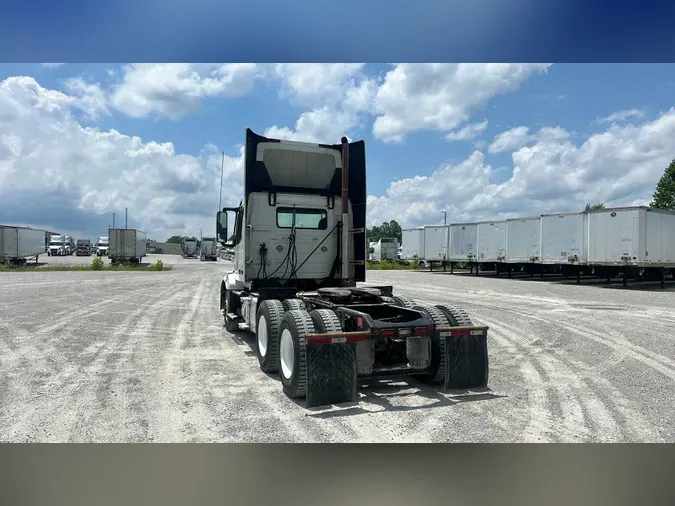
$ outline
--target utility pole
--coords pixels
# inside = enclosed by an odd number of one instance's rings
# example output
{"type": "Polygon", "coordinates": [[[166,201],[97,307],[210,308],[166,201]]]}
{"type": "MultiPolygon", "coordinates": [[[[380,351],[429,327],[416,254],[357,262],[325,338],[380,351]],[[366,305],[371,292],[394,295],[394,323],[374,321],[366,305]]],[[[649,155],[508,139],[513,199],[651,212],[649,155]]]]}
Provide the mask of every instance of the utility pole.
{"type": "Polygon", "coordinates": [[[125,229],[127,229],[127,225],[128,221],[127,223],[128,215],[128,210],[125,206],[125,229]]]}
{"type": "Polygon", "coordinates": [[[115,227],[115,214],[113,211],[112,216],[113,216],[112,225],[113,230],[115,227]]]}
{"type": "Polygon", "coordinates": [[[447,223],[447,213],[446,211],[442,211],[442,212],[444,215],[444,227],[447,223]]]}
{"type": "Polygon", "coordinates": [[[223,150],[222,154],[221,165],[220,190],[219,203],[218,211],[222,210],[221,204],[222,206],[222,185],[223,181],[224,161],[225,154],[223,150]]]}

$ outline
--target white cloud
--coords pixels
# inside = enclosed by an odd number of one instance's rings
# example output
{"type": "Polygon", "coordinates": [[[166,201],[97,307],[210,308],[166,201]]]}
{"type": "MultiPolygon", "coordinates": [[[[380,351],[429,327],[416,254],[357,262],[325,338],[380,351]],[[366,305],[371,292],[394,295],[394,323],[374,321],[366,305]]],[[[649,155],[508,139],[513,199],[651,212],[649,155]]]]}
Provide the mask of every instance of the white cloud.
{"type": "Polygon", "coordinates": [[[675,107],[655,120],[638,125],[612,125],[604,132],[592,135],[579,145],[574,144],[569,133],[558,127],[547,127],[528,137],[529,147],[517,142],[512,143],[512,176],[500,184],[490,182],[499,169],[492,169],[481,152],[475,152],[459,164],[441,166],[429,175],[403,179],[390,184],[384,196],[369,196],[368,224],[397,219],[405,226],[441,223],[440,210],[448,210],[448,222],[512,217],[550,212],[580,211],[587,202],[603,202],[607,205],[637,205],[649,202],[657,181],[675,155],[675,107]]]}
{"type": "Polygon", "coordinates": [[[494,154],[511,151],[515,151],[532,142],[541,141],[541,142],[550,141],[564,141],[570,137],[570,133],[559,127],[544,127],[534,134],[529,134],[529,128],[524,126],[519,126],[506,131],[502,132],[496,136],[488,147],[488,152],[494,154]]]}
{"type": "Polygon", "coordinates": [[[48,68],[57,68],[61,66],[65,65],[65,63],[41,63],[42,66],[48,68]]]}
{"type": "MultiPolygon", "coordinates": [[[[174,233],[194,233],[200,226],[206,231],[214,227],[220,180],[221,154],[216,146],[206,146],[198,157],[176,153],[172,143],[145,142],[140,138],[126,135],[114,130],[106,131],[81,125],[73,113],[80,105],[81,97],[43,88],[31,77],[13,77],[0,82],[0,201],[0,222],[15,221],[9,219],[20,204],[24,216],[20,221],[49,225],[52,230],[72,229],[77,222],[84,228],[94,226],[107,227],[110,212],[120,213],[128,206],[130,219],[137,220],[143,230],[162,239],[174,233]]],[[[223,199],[226,205],[237,204],[243,193],[243,151],[236,157],[225,156],[223,199]]],[[[81,90],[78,83],[71,83],[74,90],[81,90]]],[[[81,231],[96,235],[96,231],[87,229],[81,231]]]]}
{"type": "Polygon", "coordinates": [[[477,123],[470,124],[456,131],[452,131],[445,136],[448,141],[466,141],[475,139],[478,135],[485,131],[488,125],[488,120],[484,120],[484,121],[477,123]]]}
{"type": "Polygon", "coordinates": [[[96,120],[102,115],[111,115],[107,105],[108,100],[104,91],[98,83],[88,83],[80,78],[69,78],[64,83],[65,89],[73,96],[77,97],[76,105],[85,112],[86,116],[92,120],[96,120]]]}
{"type": "Polygon", "coordinates": [[[112,103],[115,108],[129,116],[141,118],[153,115],[175,119],[197,109],[202,99],[209,97],[237,97],[245,95],[250,91],[259,72],[256,64],[248,63],[226,64],[204,64],[171,63],[167,64],[136,64],[125,66],[122,80],[113,92],[112,103]]]}
{"type": "Polygon", "coordinates": [[[513,151],[525,145],[531,138],[529,132],[529,128],[524,126],[519,126],[503,132],[497,135],[489,146],[488,151],[493,154],[508,151],[513,151]]]}
{"type": "Polygon", "coordinates": [[[264,132],[266,136],[299,141],[329,143],[338,143],[343,134],[348,137],[360,123],[371,104],[376,90],[376,82],[360,73],[363,64],[281,64],[276,67],[276,77],[283,79],[282,95],[310,109],[302,113],[292,128],[275,125],[271,126],[264,132]]]}
{"type": "Polygon", "coordinates": [[[608,116],[596,119],[597,123],[610,123],[623,122],[631,118],[635,118],[639,119],[644,117],[644,111],[637,109],[629,109],[616,112],[608,116]]]}
{"type": "Polygon", "coordinates": [[[384,82],[378,89],[374,106],[375,111],[378,115],[374,123],[373,132],[377,138],[387,142],[401,142],[408,133],[417,130],[435,130],[450,131],[469,119],[471,113],[483,106],[494,96],[515,91],[532,75],[546,72],[550,64],[430,64],[399,64],[386,74],[384,82]]]}

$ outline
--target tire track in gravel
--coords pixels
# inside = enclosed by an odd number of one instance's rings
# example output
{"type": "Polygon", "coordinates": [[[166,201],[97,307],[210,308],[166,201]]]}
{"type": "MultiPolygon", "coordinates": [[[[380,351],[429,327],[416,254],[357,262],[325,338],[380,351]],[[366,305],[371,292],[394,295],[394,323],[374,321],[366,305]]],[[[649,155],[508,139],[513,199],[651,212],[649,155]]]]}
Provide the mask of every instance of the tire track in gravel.
{"type": "MultiPolygon", "coordinates": [[[[524,317],[537,320],[549,324],[556,324],[581,337],[588,338],[600,344],[610,348],[616,353],[628,356],[667,377],[670,381],[675,381],[675,360],[631,342],[623,337],[618,333],[608,333],[605,328],[603,334],[587,327],[581,328],[571,324],[561,318],[569,317],[569,315],[561,314],[559,319],[554,318],[558,313],[549,310],[550,317],[545,319],[534,314],[525,307],[511,303],[508,307],[504,305],[505,299],[525,301],[528,297],[499,294],[495,296],[495,300],[488,303],[481,299],[482,295],[477,297],[462,293],[463,302],[488,309],[505,311],[517,314],[524,317]]],[[[410,290],[437,295],[439,289],[431,289],[427,287],[415,285],[406,287],[410,290]]],[[[569,304],[562,301],[557,301],[554,306],[570,308],[569,304]]],[[[542,311],[541,304],[537,304],[534,309],[542,311]]]]}
{"type": "MultiPolygon", "coordinates": [[[[15,329],[15,331],[24,334],[21,340],[21,347],[13,356],[13,360],[20,362],[13,367],[17,374],[14,382],[10,385],[12,418],[11,423],[2,430],[7,431],[11,440],[68,441],[67,433],[69,428],[76,423],[76,412],[72,409],[82,396],[88,392],[85,384],[87,377],[80,359],[82,350],[66,353],[59,350],[74,341],[72,332],[63,329],[71,323],[86,324],[88,320],[76,312],[73,316],[76,322],[62,321],[59,329],[49,333],[40,328],[32,332],[25,329],[15,329]]],[[[96,335],[99,339],[83,349],[91,350],[95,357],[106,344],[105,340],[96,335]]],[[[136,317],[133,313],[125,319],[125,323],[136,317]]],[[[144,291],[140,290],[139,297],[145,297],[144,291]]]]}
{"type": "MultiPolygon", "coordinates": [[[[162,294],[155,293],[155,298],[142,297],[140,306],[118,324],[107,343],[98,353],[95,360],[89,362],[85,372],[92,380],[87,390],[88,396],[80,404],[78,420],[71,437],[82,441],[82,431],[89,433],[85,440],[127,442],[142,442],[151,439],[149,433],[150,429],[149,410],[146,399],[151,395],[146,393],[150,379],[158,369],[152,362],[163,353],[162,335],[166,335],[157,324],[157,302],[164,299],[162,294]],[[106,414],[101,425],[101,410],[106,414]]],[[[168,298],[172,300],[181,297],[181,291],[177,290],[168,298]]]]}
{"type": "MultiPolygon", "coordinates": [[[[588,376],[589,367],[579,368],[580,362],[566,357],[558,357],[540,348],[531,346],[540,339],[523,336],[522,328],[506,328],[491,320],[475,319],[491,327],[489,339],[495,338],[508,348],[503,339],[519,348],[518,357],[524,360],[526,353],[534,358],[539,365],[537,371],[532,361],[525,362],[521,368],[521,373],[525,379],[533,384],[550,384],[558,391],[554,394],[561,403],[560,408],[568,422],[564,431],[556,428],[556,432],[571,436],[573,441],[582,436],[589,437],[585,429],[581,429],[581,435],[575,427],[584,426],[583,421],[588,419],[595,428],[593,440],[610,441],[627,440],[627,432],[641,441],[646,437],[651,441],[657,441],[661,439],[657,433],[622,394],[618,389],[606,381],[598,381],[588,376]],[[621,426],[624,430],[619,429],[619,419],[623,422],[621,426]]],[[[542,429],[549,425],[552,418],[550,410],[540,411],[547,397],[539,392],[531,392],[529,398],[538,407],[530,408],[532,419],[528,429],[536,437],[541,437],[542,429]]],[[[472,302],[472,304],[513,314],[519,317],[533,319],[548,325],[561,324],[558,321],[533,315],[525,310],[519,310],[472,302]]]]}

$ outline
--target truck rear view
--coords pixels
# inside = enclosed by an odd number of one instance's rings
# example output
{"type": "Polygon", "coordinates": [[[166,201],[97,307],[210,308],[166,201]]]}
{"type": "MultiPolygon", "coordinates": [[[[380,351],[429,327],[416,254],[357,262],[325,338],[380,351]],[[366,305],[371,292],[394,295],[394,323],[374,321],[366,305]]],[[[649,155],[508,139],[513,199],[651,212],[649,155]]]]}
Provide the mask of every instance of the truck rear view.
{"type": "Polygon", "coordinates": [[[225,208],[217,214],[217,239],[235,251],[232,270],[223,276],[220,293],[220,306],[226,330],[230,332],[245,330],[255,333],[256,352],[260,368],[267,373],[279,373],[284,392],[291,398],[304,398],[306,407],[356,401],[358,379],[408,374],[428,384],[441,384],[448,388],[484,387],[488,384],[487,328],[474,326],[465,311],[452,305],[433,305],[394,294],[391,286],[357,287],[357,283],[365,281],[366,239],[365,145],[363,141],[349,143],[346,138],[334,145],[290,142],[262,137],[247,129],[245,145],[245,195],[238,207],[225,208]],[[235,225],[230,235],[230,221],[235,225]]]}
{"type": "Polygon", "coordinates": [[[217,261],[217,244],[215,238],[202,238],[200,245],[200,261],[217,261]]]}

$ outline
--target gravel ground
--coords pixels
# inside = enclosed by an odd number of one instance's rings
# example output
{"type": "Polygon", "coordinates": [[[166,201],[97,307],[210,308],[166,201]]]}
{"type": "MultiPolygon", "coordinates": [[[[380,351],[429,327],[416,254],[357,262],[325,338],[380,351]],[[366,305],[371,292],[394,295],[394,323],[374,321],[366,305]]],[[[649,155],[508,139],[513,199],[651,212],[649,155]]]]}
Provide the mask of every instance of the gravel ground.
{"type": "MultiPolygon", "coordinates": [[[[224,330],[218,307],[218,285],[229,262],[202,262],[169,255],[151,255],[148,262],[159,258],[175,267],[169,272],[66,272],[0,273],[0,441],[16,442],[191,442],[195,441],[318,442],[488,442],[556,442],[675,441],[675,299],[672,286],[665,290],[527,280],[420,272],[382,271],[369,273],[369,283],[395,285],[396,292],[434,303],[450,302],[465,306],[476,323],[490,325],[490,392],[450,395],[408,379],[384,381],[361,389],[359,405],[309,411],[284,396],[279,381],[260,372],[253,350],[253,339],[245,334],[234,336],[224,330]]],[[[49,262],[91,262],[91,257],[44,258],[49,262]]]]}

